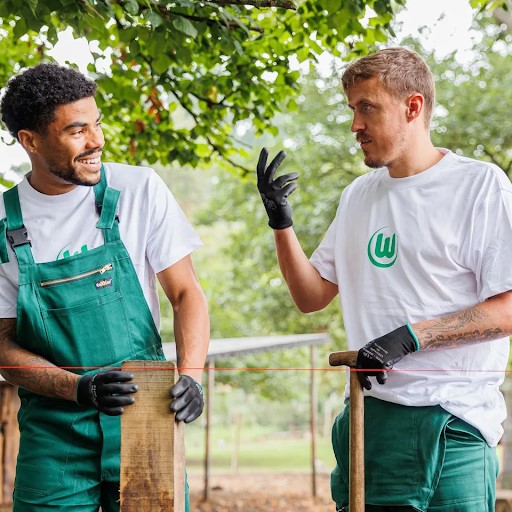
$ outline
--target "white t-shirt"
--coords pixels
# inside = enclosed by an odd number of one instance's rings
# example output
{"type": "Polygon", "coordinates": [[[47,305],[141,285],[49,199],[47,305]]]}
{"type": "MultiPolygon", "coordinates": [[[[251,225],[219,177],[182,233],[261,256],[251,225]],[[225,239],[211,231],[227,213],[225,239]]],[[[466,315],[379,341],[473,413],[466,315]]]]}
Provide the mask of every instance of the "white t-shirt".
{"type": "MultiPolygon", "coordinates": [[[[118,206],[120,236],[130,256],[157,327],[160,322],[160,316],[155,274],[169,267],[203,244],[165,184],[153,169],[112,163],[104,164],[108,186],[121,191],[118,206]]],[[[54,261],[104,244],[102,231],[96,227],[99,218],[95,208],[95,197],[93,187],[79,186],[66,194],[56,195],[44,195],[33,189],[25,176],[18,188],[21,207],[25,226],[32,242],[32,253],[36,263],[54,261]]],[[[10,262],[0,265],[0,318],[15,318],[18,281],[18,266],[16,257],[8,244],[10,262]]],[[[4,201],[0,198],[0,219],[5,217],[4,201]]]]}
{"type": "MultiPolygon", "coordinates": [[[[445,155],[435,166],[417,175],[404,178],[392,178],[385,167],[359,177],[343,191],[336,216],[311,261],[323,278],[338,285],[349,349],[358,350],[366,343],[402,325],[435,318],[471,307],[495,295],[512,289],[512,185],[504,172],[494,165],[459,156],[442,149],[445,155]]],[[[501,425],[506,416],[504,400],[499,388],[503,382],[509,354],[509,338],[451,349],[416,352],[405,357],[393,367],[399,372],[390,372],[386,385],[380,385],[373,379],[372,390],[365,394],[387,401],[410,406],[440,405],[449,412],[478,428],[491,446],[496,445],[503,432],[501,425]]]]}

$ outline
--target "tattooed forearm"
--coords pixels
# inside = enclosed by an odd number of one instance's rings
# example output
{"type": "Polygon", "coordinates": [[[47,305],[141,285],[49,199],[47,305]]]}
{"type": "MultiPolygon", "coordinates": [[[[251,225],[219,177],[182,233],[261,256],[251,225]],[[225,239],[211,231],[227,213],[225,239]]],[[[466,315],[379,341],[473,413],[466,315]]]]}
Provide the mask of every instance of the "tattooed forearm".
{"type": "Polygon", "coordinates": [[[0,341],[5,340],[7,341],[16,339],[16,319],[9,318],[7,319],[0,318],[0,341]]]}
{"type": "Polygon", "coordinates": [[[5,379],[12,384],[19,386],[38,394],[51,397],[71,400],[75,400],[75,389],[78,376],[72,373],[59,368],[43,358],[20,347],[16,342],[16,319],[0,319],[0,372],[5,379]]]}
{"type": "Polygon", "coordinates": [[[441,330],[444,328],[449,330],[462,329],[474,322],[487,319],[489,315],[477,306],[472,308],[455,313],[455,314],[440,318],[434,321],[434,327],[441,330]]]}
{"type": "Polygon", "coordinates": [[[497,328],[481,331],[477,330],[452,334],[435,334],[432,332],[423,332],[423,338],[426,343],[422,346],[422,350],[433,350],[445,348],[454,348],[465,345],[469,345],[486,341],[491,341],[502,338],[505,336],[502,329],[497,328]]]}
{"type": "Polygon", "coordinates": [[[3,375],[9,382],[41,395],[56,398],[71,400],[75,400],[76,386],[77,376],[59,368],[43,358],[35,356],[31,353],[20,350],[20,356],[11,363],[9,368],[2,370],[3,375]],[[16,366],[22,367],[19,370],[16,366]]]}
{"type": "Polygon", "coordinates": [[[489,303],[483,303],[462,311],[433,320],[414,324],[413,328],[420,342],[421,350],[432,350],[457,347],[495,340],[505,337],[510,334],[499,324],[500,316],[493,314],[494,310],[489,303]]]}

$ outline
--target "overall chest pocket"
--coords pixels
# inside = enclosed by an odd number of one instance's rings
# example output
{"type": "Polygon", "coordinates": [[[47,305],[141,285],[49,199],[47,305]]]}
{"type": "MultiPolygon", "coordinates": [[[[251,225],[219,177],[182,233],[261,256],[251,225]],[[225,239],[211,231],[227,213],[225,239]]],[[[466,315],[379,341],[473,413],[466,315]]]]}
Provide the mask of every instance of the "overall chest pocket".
{"type": "Polygon", "coordinates": [[[41,312],[48,342],[48,358],[56,365],[75,367],[79,370],[83,367],[93,367],[109,365],[130,357],[133,353],[132,341],[120,279],[111,262],[95,268],[75,275],[45,280],[40,283],[41,312]]]}

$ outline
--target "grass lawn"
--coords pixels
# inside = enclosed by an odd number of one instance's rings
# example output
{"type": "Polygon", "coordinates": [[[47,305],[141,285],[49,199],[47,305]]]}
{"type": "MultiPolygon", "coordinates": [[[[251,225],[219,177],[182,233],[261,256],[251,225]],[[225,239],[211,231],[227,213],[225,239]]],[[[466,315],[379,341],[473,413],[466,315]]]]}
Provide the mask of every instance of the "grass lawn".
{"type": "MultiPolygon", "coordinates": [[[[226,471],[236,467],[238,471],[264,471],[268,470],[289,471],[308,471],[311,467],[311,444],[307,435],[300,433],[281,433],[269,432],[257,427],[249,427],[240,431],[239,449],[237,451],[233,433],[216,429],[212,431],[211,466],[212,471],[226,471]]],[[[186,457],[188,470],[202,469],[204,454],[204,430],[186,433],[186,457]]],[[[334,464],[334,457],[331,446],[330,439],[318,438],[316,458],[318,471],[330,471],[334,464]]]]}

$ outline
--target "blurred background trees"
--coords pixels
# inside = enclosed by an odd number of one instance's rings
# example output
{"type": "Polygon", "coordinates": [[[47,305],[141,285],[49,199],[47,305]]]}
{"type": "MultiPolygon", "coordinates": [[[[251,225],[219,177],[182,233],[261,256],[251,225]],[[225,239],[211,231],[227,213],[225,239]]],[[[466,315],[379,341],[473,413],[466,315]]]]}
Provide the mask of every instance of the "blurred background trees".
{"type": "MultiPolygon", "coordinates": [[[[327,368],[327,353],[346,348],[342,319],[337,298],[325,311],[307,315],[297,312],[277,266],[272,232],[255,186],[254,170],[261,147],[269,147],[271,158],[284,148],[287,153],[282,172],[299,171],[299,187],[291,197],[295,230],[308,256],[313,252],[333,219],[342,189],[366,170],[350,129],[351,117],[338,80],[347,60],[383,45],[405,45],[420,52],[430,64],[437,82],[437,105],[431,131],[435,144],[465,155],[494,162],[512,177],[512,37],[506,11],[494,10],[500,2],[470,2],[474,8],[474,45],[463,60],[456,52],[440,57],[424,46],[432,27],[424,27],[417,37],[399,40],[394,16],[406,2],[390,0],[321,0],[300,2],[297,10],[281,8],[264,9],[213,2],[131,0],[127,1],[6,0],[0,4],[0,83],[21,69],[47,58],[59,31],[71,26],[76,36],[85,35],[91,43],[94,61],[89,67],[91,76],[98,80],[107,141],[105,159],[153,165],[164,178],[206,243],[192,256],[209,302],[213,338],[316,332],[330,332],[332,345],[320,348],[318,367],[327,368]]],[[[218,365],[227,368],[284,368],[270,372],[236,370],[216,371],[218,390],[214,421],[227,439],[236,415],[243,415],[242,423],[258,438],[271,432],[307,430],[309,405],[306,398],[309,373],[284,369],[309,367],[309,349],[285,350],[223,361],[218,365]]],[[[343,376],[340,372],[318,371],[320,390],[320,432],[326,435],[334,414],[342,407],[343,376]]],[[[163,301],[163,340],[172,340],[172,317],[167,301],[163,301]]],[[[190,426],[188,434],[199,442],[188,445],[191,458],[200,456],[200,424],[190,426]]],[[[332,462],[327,438],[319,454],[327,468],[332,462]]],[[[29,169],[24,163],[16,170],[22,174],[29,169]]]]}

